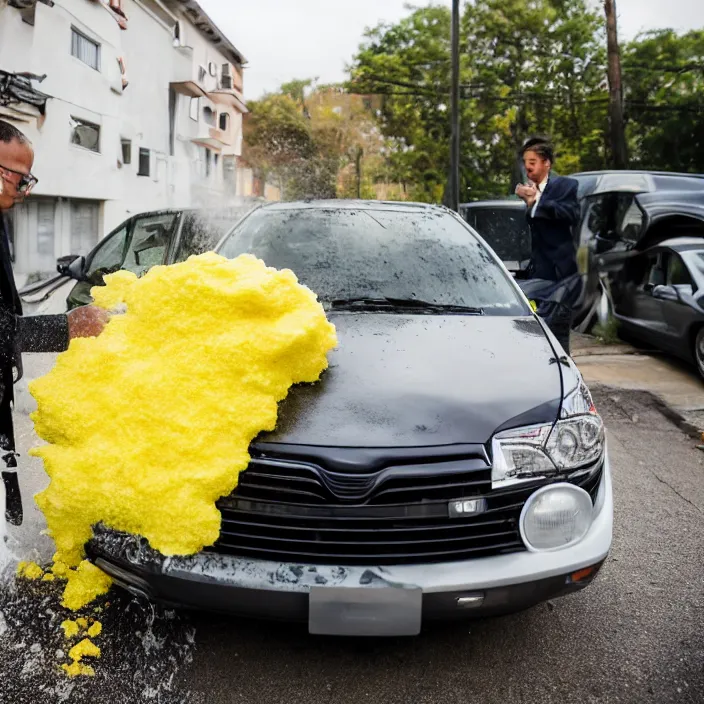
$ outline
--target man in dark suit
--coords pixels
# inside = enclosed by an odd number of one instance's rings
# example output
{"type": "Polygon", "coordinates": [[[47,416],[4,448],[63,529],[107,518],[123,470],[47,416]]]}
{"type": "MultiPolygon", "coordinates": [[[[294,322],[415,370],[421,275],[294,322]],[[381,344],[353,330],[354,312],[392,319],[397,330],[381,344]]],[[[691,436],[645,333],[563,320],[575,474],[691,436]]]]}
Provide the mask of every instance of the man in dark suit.
{"type": "Polygon", "coordinates": [[[578,182],[572,179],[551,174],[554,158],[554,149],[548,140],[541,138],[532,138],[526,142],[521,151],[529,183],[516,187],[516,193],[527,205],[526,216],[530,227],[532,243],[531,268],[531,277],[547,281],[560,282],[574,277],[576,286],[571,288],[571,299],[550,317],[547,324],[569,355],[569,336],[572,320],[572,306],[581,292],[573,233],[573,227],[579,222],[580,210],[577,196],[578,182]]]}
{"type": "Polygon", "coordinates": [[[16,473],[17,466],[12,421],[13,383],[21,376],[21,352],[57,352],[65,350],[71,338],[97,336],[109,318],[104,310],[89,306],[76,309],[67,315],[36,316],[22,317],[21,301],[14,282],[7,229],[4,214],[27,197],[38,180],[31,174],[34,152],[27,138],[11,124],[0,120],[0,467],[6,496],[5,517],[11,523],[20,524],[22,520],[22,505],[16,473]]]}

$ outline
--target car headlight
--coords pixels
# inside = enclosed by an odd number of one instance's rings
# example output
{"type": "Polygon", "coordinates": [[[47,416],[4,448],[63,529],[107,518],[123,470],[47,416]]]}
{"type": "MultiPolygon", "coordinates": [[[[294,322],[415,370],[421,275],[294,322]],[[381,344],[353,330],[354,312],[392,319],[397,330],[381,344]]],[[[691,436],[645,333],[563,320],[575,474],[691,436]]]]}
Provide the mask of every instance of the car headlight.
{"type": "Polygon", "coordinates": [[[520,534],[528,549],[533,552],[557,550],[572,546],[582,540],[592,525],[594,510],[590,496],[585,490],[572,484],[560,483],[541,488],[531,495],[523,508],[519,523],[520,534]]]}
{"type": "Polygon", "coordinates": [[[577,387],[563,401],[559,419],[555,424],[519,428],[496,434],[492,440],[492,484],[494,488],[517,482],[553,476],[563,473],[568,473],[596,463],[603,454],[605,437],[603,423],[595,408],[586,385],[581,380],[577,387]]]}

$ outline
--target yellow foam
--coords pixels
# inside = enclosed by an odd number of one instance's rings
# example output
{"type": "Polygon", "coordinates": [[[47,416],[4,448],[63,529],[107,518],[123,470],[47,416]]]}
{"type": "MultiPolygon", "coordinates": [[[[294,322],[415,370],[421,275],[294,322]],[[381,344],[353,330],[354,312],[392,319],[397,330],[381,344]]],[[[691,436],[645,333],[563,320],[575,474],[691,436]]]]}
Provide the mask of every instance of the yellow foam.
{"type": "Polygon", "coordinates": [[[95,303],[111,310],[125,303],[127,312],[113,317],[100,337],[74,339],[49,374],[29,384],[38,407],[32,416],[38,435],[49,444],[31,451],[42,459],[51,483],[37,498],[57,547],[52,574],[68,580],[62,603],[71,610],[80,608],[109,588],[110,579],[84,559],[84,546],[97,523],[147,538],[152,547],[167,555],[193,554],[216,541],[221,523],[215,500],[234,491],[239,474],[249,463],[248,445],[261,432],[275,429],[278,405],[294,383],[315,382],[327,366],[327,354],[337,343],[335,330],[313,292],[299,284],[293,272],[274,270],[248,254],[231,261],[210,252],[172,266],[156,266],[140,279],[127,271],[106,276],[106,286],[92,290],[95,303]]]}
{"type": "Polygon", "coordinates": [[[96,621],[88,628],[87,633],[89,637],[93,638],[97,637],[101,634],[102,630],[102,626],[101,622],[96,621]]]}
{"type": "Polygon", "coordinates": [[[69,654],[70,659],[75,662],[80,662],[83,657],[90,657],[99,658],[101,654],[100,648],[91,642],[88,638],[85,638],[70,649],[69,654]]]}
{"type": "Polygon", "coordinates": [[[61,667],[65,671],[69,678],[74,678],[80,676],[87,676],[92,677],[96,674],[94,668],[79,662],[73,662],[70,664],[62,664],[61,667]]]}
{"type": "Polygon", "coordinates": [[[85,657],[99,658],[101,654],[100,649],[87,638],[82,640],[69,651],[69,658],[73,661],[69,664],[64,664],[60,667],[72,678],[78,676],[94,676],[95,673],[93,667],[83,664],[81,660],[85,657]]]}
{"type": "Polygon", "coordinates": [[[27,562],[23,561],[18,564],[17,570],[17,574],[22,577],[29,580],[38,580],[42,578],[44,574],[44,570],[37,564],[33,562],[27,562]]]}
{"type": "Polygon", "coordinates": [[[74,637],[78,635],[79,631],[79,624],[75,621],[70,620],[66,620],[62,622],[61,627],[63,629],[65,638],[69,639],[74,637]]]}

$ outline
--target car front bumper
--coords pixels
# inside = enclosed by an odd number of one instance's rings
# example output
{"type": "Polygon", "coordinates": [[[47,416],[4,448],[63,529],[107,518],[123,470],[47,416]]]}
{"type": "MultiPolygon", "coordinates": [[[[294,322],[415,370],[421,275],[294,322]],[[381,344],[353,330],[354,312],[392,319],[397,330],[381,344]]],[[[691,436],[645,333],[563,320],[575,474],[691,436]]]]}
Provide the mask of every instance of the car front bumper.
{"type": "Polygon", "coordinates": [[[553,552],[537,553],[527,551],[466,561],[435,564],[391,566],[334,566],[270,562],[204,552],[190,557],[165,558],[130,536],[102,530],[87,546],[88,556],[121,586],[134,594],[168,605],[290,621],[308,621],[311,593],[322,588],[375,589],[382,588],[407,589],[422,593],[422,619],[427,620],[487,616],[516,611],[581,589],[591,582],[609,553],[612,539],[613,507],[611,472],[607,457],[594,508],[594,521],[585,538],[574,546],[553,552]]]}

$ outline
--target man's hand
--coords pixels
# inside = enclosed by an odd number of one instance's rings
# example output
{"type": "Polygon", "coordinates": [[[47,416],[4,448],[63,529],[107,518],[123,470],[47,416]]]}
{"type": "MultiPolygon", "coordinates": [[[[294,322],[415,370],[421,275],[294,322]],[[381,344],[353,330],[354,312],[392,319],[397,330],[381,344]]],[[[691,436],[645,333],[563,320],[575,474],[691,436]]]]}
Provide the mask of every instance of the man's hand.
{"type": "Polygon", "coordinates": [[[528,207],[532,207],[535,202],[538,193],[537,188],[532,184],[527,185],[521,185],[517,186],[515,193],[525,202],[528,207]]]}
{"type": "Polygon", "coordinates": [[[101,333],[108,321],[110,316],[104,309],[89,305],[80,307],[73,310],[67,314],[69,329],[69,338],[72,339],[82,337],[96,337],[101,333]]]}

